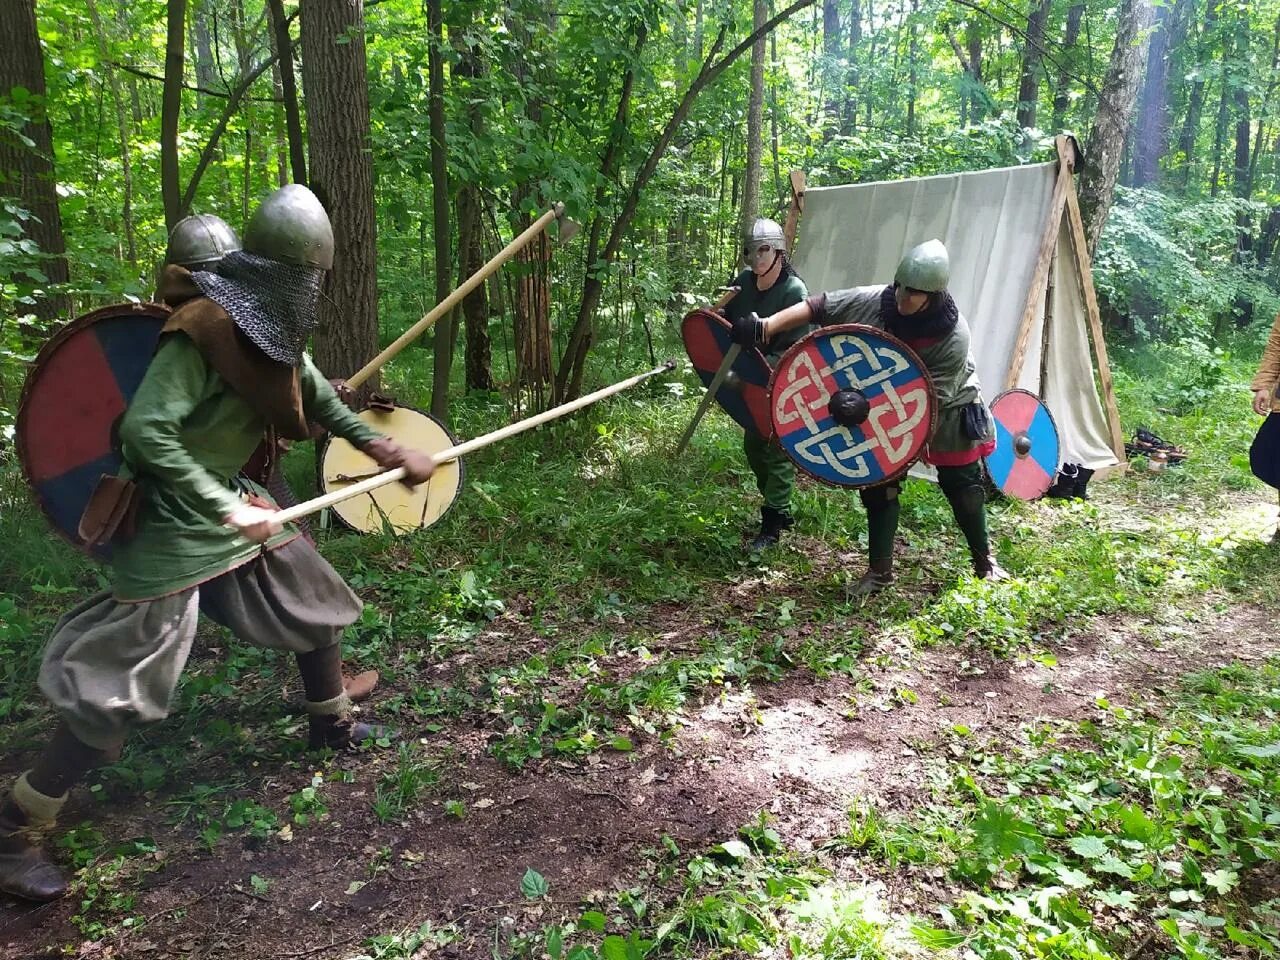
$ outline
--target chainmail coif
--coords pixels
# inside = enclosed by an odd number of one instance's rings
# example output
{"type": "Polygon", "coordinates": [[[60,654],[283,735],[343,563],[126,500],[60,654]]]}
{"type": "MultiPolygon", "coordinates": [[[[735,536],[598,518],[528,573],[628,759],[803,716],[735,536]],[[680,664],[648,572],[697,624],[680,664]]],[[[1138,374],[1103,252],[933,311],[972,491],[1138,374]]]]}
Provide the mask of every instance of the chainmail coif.
{"type": "Polygon", "coordinates": [[[317,325],[317,308],[323,272],[320,268],[282,263],[241,251],[226,254],[215,272],[194,272],[191,277],[203,294],[223,308],[242,332],[272,360],[296,366],[300,363],[307,340],[317,325]]]}

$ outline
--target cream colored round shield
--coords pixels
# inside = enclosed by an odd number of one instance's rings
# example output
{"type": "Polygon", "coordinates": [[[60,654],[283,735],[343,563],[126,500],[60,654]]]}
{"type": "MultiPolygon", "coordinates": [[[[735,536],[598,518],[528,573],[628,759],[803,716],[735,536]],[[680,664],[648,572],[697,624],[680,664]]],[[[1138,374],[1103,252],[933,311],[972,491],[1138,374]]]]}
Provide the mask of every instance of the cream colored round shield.
{"type": "MultiPolygon", "coordinates": [[[[462,461],[455,460],[439,465],[429,480],[412,491],[397,483],[387,484],[367,494],[344,501],[331,508],[343,524],[359,532],[392,532],[398,534],[430,526],[447,512],[461,491],[464,475],[462,461]]],[[[391,408],[368,408],[357,415],[369,426],[404,446],[434,454],[456,445],[457,441],[436,417],[398,404],[391,408]]],[[[325,493],[334,492],[381,471],[373,460],[344,440],[331,436],[325,446],[321,459],[320,485],[325,493]]]]}

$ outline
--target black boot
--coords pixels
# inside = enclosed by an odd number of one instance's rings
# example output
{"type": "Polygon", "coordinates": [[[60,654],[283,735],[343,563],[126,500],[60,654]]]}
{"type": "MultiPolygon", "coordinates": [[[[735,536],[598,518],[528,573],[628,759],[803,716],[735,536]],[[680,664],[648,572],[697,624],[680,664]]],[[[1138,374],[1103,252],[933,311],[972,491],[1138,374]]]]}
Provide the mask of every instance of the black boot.
{"type": "Polygon", "coordinates": [[[759,534],[750,542],[750,551],[759,552],[777,545],[780,539],[782,532],[794,525],[794,520],[788,512],[766,506],[761,509],[761,528],[759,534]]]}
{"type": "Polygon", "coordinates": [[[55,900],[63,896],[67,889],[66,879],[39,843],[40,830],[52,825],[52,821],[38,825],[9,795],[0,805],[0,892],[23,899],[42,903],[55,900]]]}
{"type": "Polygon", "coordinates": [[[352,701],[345,691],[341,667],[341,651],[338,644],[296,656],[303,683],[306,699],[305,707],[310,717],[308,744],[310,749],[349,749],[394,734],[390,729],[357,721],[352,715],[352,701]]]}
{"type": "Polygon", "coordinates": [[[892,559],[869,561],[867,572],[847,590],[846,595],[848,599],[865,598],[878,593],[893,583],[894,579],[892,559]]]}
{"type": "Polygon", "coordinates": [[[989,553],[973,554],[972,559],[975,576],[980,579],[996,581],[1001,581],[1009,579],[1009,574],[1003,570],[989,553]]]}

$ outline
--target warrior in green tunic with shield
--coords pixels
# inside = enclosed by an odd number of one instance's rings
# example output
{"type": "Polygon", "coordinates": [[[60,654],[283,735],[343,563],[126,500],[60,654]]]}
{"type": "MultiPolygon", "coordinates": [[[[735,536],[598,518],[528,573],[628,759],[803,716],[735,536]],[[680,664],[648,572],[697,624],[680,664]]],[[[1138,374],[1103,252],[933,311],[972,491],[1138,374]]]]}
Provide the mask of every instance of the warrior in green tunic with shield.
{"type": "MultiPolygon", "coordinates": [[[[736,293],[723,309],[726,319],[735,322],[752,314],[767,315],[804,302],[807,288],[788,260],[783,229],[774,220],[756,219],[744,240],[743,256],[747,266],[733,282],[736,293]]],[[[796,469],[777,444],[748,428],[744,434],[744,450],[763,500],[760,532],[751,544],[751,550],[763,550],[776,544],[784,530],[793,525],[791,505],[796,469]]],[[[805,335],[806,329],[802,326],[790,329],[771,340],[763,351],[770,366],[775,366],[787,348],[805,335]]]]}
{"type": "Polygon", "coordinates": [[[42,902],[62,896],[67,883],[35,838],[53,824],[72,787],[94,768],[116,757],[133,727],[165,718],[195,636],[200,611],[248,643],[293,652],[302,675],[311,748],[345,748],[371,739],[379,729],[355,720],[343,683],[339,638],[360,613],[361,601],[291,524],[282,526],[266,490],[238,473],[266,430],[305,440],[312,420],[367,452],[382,468],[406,467],[405,483],[423,483],[435,468],[431,458],[381,437],[350,412],[302,350],[314,327],[321,281],[333,262],[333,234],[324,208],[307,188],[291,184],[273,193],[261,205],[246,229],[244,250],[227,252],[214,271],[189,273],[190,295],[169,317],[151,363],[118,428],[126,475],[136,486],[139,506],[132,527],[113,542],[113,589],[85,601],[62,618],[46,647],[38,684],[61,719],[42,753],[0,801],[0,891],[42,902]]]}
{"type": "MultiPolygon", "coordinates": [[[[937,425],[922,458],[937,469],[939,484],[967,541],[976,575],[995,580],[1005,576],[990,553],[981,460],[995,448],[995,429],[983,400],[972,352],[969,326],[948,291],[949,259],[944,244],[933,239],[910,250],[899,263],[893,284],[857,287],[818,294],[765,317],[749,313],[736,318],[733,339],[744,345],[767,345],[810,322],[822,325],[859,324],[887,331],[917,352],[931,376],[939,409],[937,425]]],[[[900,513],[900,480],[859,491],[868,515],[869,568],[852,589],[855,595],[870,595],[893,582],[893,549],[900,513]]]]}

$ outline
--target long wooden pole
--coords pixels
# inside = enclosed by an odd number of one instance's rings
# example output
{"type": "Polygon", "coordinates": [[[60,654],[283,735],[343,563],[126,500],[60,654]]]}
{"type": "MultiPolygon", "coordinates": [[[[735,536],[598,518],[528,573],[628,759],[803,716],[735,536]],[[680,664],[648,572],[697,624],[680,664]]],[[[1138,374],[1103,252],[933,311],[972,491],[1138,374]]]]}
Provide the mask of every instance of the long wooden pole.
{"type": "Polygon", "coordinates": [[[465,281],[417,322],[346,381],[347,385],[353,390],[357,388],[408,345],[429,329],[440,317],[445,315],[508,260],[543,231],[550,222],[563,214],[564,207],[562,203],[557,203],[465,281]]]}
{"type": "MultiPolygon", "coordinates": [[[[434,455],[437,464],[451,461],[575,411],[634,386],[649,378],[673,369],[675,361],[669,361],[648,371],[492,432],[443,450],[434,455]]],[[[370,492],[389,483],[401,480],[405,475],[405,468],[396,468],[360,481],[345,489],[331,492],[279,512],[275,518],[281,523],[291,522],[344,501],[370,492]]]]}

